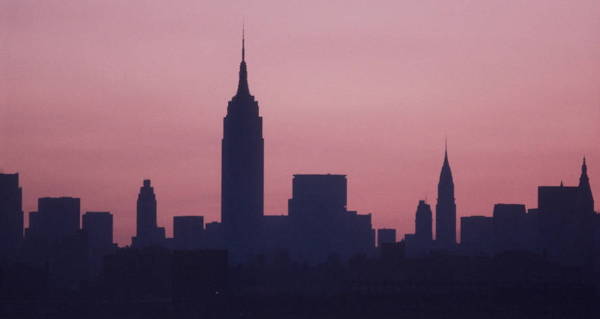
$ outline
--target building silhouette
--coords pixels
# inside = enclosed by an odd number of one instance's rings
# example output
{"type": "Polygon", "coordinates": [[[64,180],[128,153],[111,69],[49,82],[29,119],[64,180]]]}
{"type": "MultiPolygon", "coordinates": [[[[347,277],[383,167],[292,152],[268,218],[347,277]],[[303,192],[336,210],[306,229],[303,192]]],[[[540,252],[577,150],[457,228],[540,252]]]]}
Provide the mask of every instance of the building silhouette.
{"type": "Polygon", "coordinates": [[[493,211],[493,225],[494,251],[498,253],[506,251],[510,251],[525,250],[524,234],[528,231],[525,229],[526,225],[526,210],[525,205],[519,204],[495,204],[493,211]]]}
{"type": "Polygon", "coordinates": [[[49,241],[60,241],[78,234],[80,230],[80,198],[60,197],[57,198],[47,197],[38,199],[38,211],[29,213],[29,227],[26,231],[26,237],[49,241]]]}
{"type": "Polygon", "coordinates": [[[437,248],[444,250],[452,249],[456,243],[456,207],[454,193],[454,185],[453,178],[448,158],[447,147],[445,152],[443,165],[441,171],[438,186],[438,195],[436,207],[436,244],[437,248]]]}
{"type": "Polygon", "coordinates": [[[417,208],[415,220],[415,238],[419,241],[423,243],[428,245],[432,242],[433,238],[432,231],[432,211],[430,205],[425,202],[424,200],[420,200],[417,208]]]}
{"type": "Polygon", "coordinates": [[[429,254],[433,248],[432,221],[432,213],[430,205],[423,200],[420,200],[418,204],[415,216],[415,234],[407,234],[405,237],[406,255],[410,257],[423,256],[429,254]]]}
{"type": "Polygon", "coordinates": [[[150,180],[144,180],[137,199],[136,234],[130,247],[119,248],[113,241],[113,215],[109,212],[87,212],[80,218],[80,198],[39,198],[37,211],[30,213],[29,224],[23,239],[22,191],[17,174],[0,174],[0,318],[38,318],[43,317],[78,318],[235,318],[339,317],[344,318],[439,317],[472,318],[491,313],[516,317],[546,317],[550,314],[566,315],[570,318],[595,318],[591,311],[600,312],[597,300],[600,283],[600,215],[596,213],[585,157],[578,186],[538,186],[538,207],[527,210],[523,204],[495,204],[490,216],[461,217],[461,244],[456,244],[456,209],[453,178],[446,148],[438,185],[436,209],[436,235],[434,240],[432,208],[423,200],[419,201],[415,215],[415,231],[396,241],[396,230],[384,228],[377,230],[377,248],[370,215],[348,210],[348,180],[345,174],[295,174],[292,181],[292,195],[288,202],[288,213],[263,215],[264,145],[258,103],[249,92],[245,56],[245,39],[242,35],[242,55],[237,92],[230,102],[224,121],[222,147],[221,222],[204,223],[204,216],[174,216],[173,221],[173,238],[165,239],[165,229],[157,225],[157,199],[150,180]]]}
{"type": "Polygon", "coordinates": [[[396,241],[396,230],[394,229],[387,228],[377,229],[377,246],[380,247],[384,244],[391,243],[395,243],[396,241]]]}
{"type": "Polygon", "coordinates": [[[593,251],[595,232],[598,232],[597,221],[597,216],[594,210],[594,202],[587,174],[587,165],[584,157],[581,169],[580,181],[578,186],[564,186],[562,182],[560,186],[538,186],[538,208],[532,210],[532,214],[537,214],[537,229],[527,231],[538,233],[540,237],[537,242],[537,250],[552,259],[562,263],[578,265],[591,263],[593,251]]]}
{"type": "Polygon", "coordinates": [[[116,245],[113,241],[113,215],[109,212],[86,212],[82,217],[82,230],[87,241],[88,258],[89,262],[90,275],[95,275],[100,273],[104,257],[114,252],[116,248],[116,245]]]}
{"type": "Polygon", "coordinates": [[[354,211],[347,211],[347,180],[345,175],[322,174],[296,174],[293,179],[292,188],[292,198],[288,201],[289,227],[289,246],[292,256],[296,259],[314,263],[323,261],[332,256],[344,259],[360,253],[368,255],[374,247],[374,232],[372,228],[370,214],[362,215],[354,211]]]}
{"type": "Polygon", "coordinates": [[[462,252],[468,255],[487,256],[492,254],[492,250],[494,234],[494,223],[493,225],[494,218],[486,216],[468,216],[466,217],[461,217],[461,244],[462,252]]]}
{"type": "Polygon", "coordinates": [[[174,248],[181,250],[189,250],[198,249],[206,245],[203,242],[204,238],[204,216],[175,216],[173,219],[173,234],[174,248]]]}
{"type": "Polygon", "coordinates": [[[592,192],[587,173],[587,166],[585,156],[583,159],[580,178],[578,188],[579,188],[579,192],[577,200],[577,208],[581,213],[585,215],[594,214],[594,201],[592,192]]]}
{"type": "Polygon", "coordinates": [[[136,236],[132,238],[132,246],[137,247],[145,247],[165,244],[165,229],[157,226],[157,200],[150,180],[147,179],[143,181],[143,185],[140,189],[137,201],[136,226],[136,236]]]}
{"type": "Polygon", "coordinates": [[[82,217],[82,229],[87,236],[89,245],[91,249],[109,249],[114,246],[113,239],[113,215],[109,212],[86,212],[82,217]]]}
{"type": "Polygon", "coordinates": [[[238,87],[235,95],[229,102],[223,125],[221,185],[221,219],[225,242],[233,255],[252,253],[256,248],[263,213],[264,171],[264,142],[262,134],[262,119],[259,114],[259,108],[258,103],[249,91],[245,55],[245,40],[243,36],[242,41],[242,60],[240,64],[238,87]]]}
{"type": "Polygon", "coordinates": [[[14,254],[19,246],[23,238],[23,222],[22,199],[22,189],[19,185],[19,174],[0,174],[0,254],[14,254]]]}
{"type": "Polygon", "coordinates": [[[77,285],[88,277],[91,265],[89,256],[88,241],[80,227],[80,199],[71,197],[47,197],[38,199],[38,210],[29,214],[29,226],[26,230],[26,234],[21,254],[21,258],[29,264],[35,267],[47,269],[47,284],[58,289],[68,289],[77,285]]]}
{"type": "Polygon", "coordinates": [[[600,245],[600,217],[594,210],[594,202],[587,172],[587,166],[584,158],[581,170],[580,182],[578,186],[566,186],[562,183],[558,186],[538,186],[538,207],[527,210],[524,204],[495,204],[493,211],[493,217],[473,216],[461,218],[461,252],[470,255],[499,255],[508,253],[525,252],[538,254],[553,262],[569,266],[593,265],[594,261],[594,255],[598,256],[600,245]]]}

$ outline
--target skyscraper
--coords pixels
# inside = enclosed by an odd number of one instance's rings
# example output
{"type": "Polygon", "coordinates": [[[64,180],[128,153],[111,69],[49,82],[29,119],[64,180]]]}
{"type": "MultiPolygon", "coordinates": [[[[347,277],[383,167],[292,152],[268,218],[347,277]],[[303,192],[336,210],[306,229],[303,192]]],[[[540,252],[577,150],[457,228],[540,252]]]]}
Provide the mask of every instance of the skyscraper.
{"type": "Polygon", "coordinates": [[[433,242],[432,231],[432,213],[430,205],[423,200],[420,200],[418,204],[415,216],[415,234],[405,234],[406,256],[411,257],[423,256],[429,254],[431,251],[433,242]]]}
{"type": "Polygon", "coordinates": [[[22,199],[22,190],[19,186],[19,178],[18,174],[0,174],[0,252],[7,251],[14,251],[17,247],[23,237],[23,222],[22,199]]]}
{"type": "Polygon", "coordinates": [[[454,194],[454,186],[452,174],[448,159],[447,147],[446,147],[443,165],[441,171],[438,186],[438,195],[436,207],[436,243],[438,248],[445,249],[451,249],[456,243],[456,208],[454,194]]]}
{"type": "Polygon", "coordinates": [[[424,200],[420,200],[417,208],[415,222],[415,238],[420,242],[424,244],[430,244],[433,239],[432,232],[432,213],[430,205],[425,202],[424,200]]]}
{"type": "Polygon", "coordinates": [[[106,250],[112,248],[113,244],[113,215],[109,212],[87,212],[82,217],[82,229],[87,235],[89,246],[92,249],[106,250]]]}
{"type": "Polygon", "coordinates": [[[577,209],[583,214],[594,214],[594,201],[589,180],[587,173],[587,166],[585,157],[584,156],[581,171],[580,181],[578,186],[579,190],[579,195],[577,201],[577,209]]]}
{"type": "Polygon", "coordinates": [[[164,228],[157,227],[157,203],[155,193],[150,180],[144,180],[137,199],[136,232],[136,236],[132,240],[132,245],[135,247],[142,247],[156,245],[162,245],[165,238],[164,228]]]}
{"type": "Polygon", "coordinates": [[[242,37],[242,60],[240,64],[239,77],[237,92],[228,104],[227,113],[224,119],[224,133],[222,141],[222,151],[221,216],[225,240],[231,249],[247,251],[253,245],[258,233],[263,212],[264,172],[264,141],[262,135],[262,119],[259,115],[258,103],[250,93],[248,86],[244,37],[242,37]]]}

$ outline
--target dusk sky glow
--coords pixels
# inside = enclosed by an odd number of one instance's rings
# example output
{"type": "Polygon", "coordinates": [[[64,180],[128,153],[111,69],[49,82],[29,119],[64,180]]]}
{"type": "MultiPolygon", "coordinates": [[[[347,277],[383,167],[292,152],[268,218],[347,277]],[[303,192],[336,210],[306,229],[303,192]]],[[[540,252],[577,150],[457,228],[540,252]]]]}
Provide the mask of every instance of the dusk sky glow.
{"type": "Polygon", "coordinates": [[[265,214],[286,214],[293,173],[332,173],[348,175],[349,209],[373,214],[374,228],[395,227],[401,236],[414,230],[414,215],[420,198],[434,206],[446,136],[455,185],[458,216],[491,215],[494,203],[522,203],[536,208],[537,185],[577,185],[582,157],[586,155],[592,189],[600,199],[600,2],[595,0],[326,1],[56,1],[2,0],[0,10],[0,172],[20,172],[25,214],[36,209],[39,196],[80,196],[83,211],[111,211],[115,216],[115,240],[128,245],[135,230],[135,201],[143,179],[151,179],[158,198],[158,224],[171,233],[173,215],[203,215],[208,222],[220,219],[220,147],[227,104],[236,91],[240,58],[242,19],[246,26],[246,53],[250,90],[259,103],[265,142],[265,214]]]}

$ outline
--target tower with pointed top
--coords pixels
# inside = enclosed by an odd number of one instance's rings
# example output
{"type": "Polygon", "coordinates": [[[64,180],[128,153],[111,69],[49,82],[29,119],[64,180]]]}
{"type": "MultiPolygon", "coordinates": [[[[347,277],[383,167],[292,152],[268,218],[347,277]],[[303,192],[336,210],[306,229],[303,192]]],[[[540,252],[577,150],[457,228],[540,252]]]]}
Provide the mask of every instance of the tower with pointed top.
{"type": "Polygon", "coordinates": [[[438,195],[436,207],[436,246],[442,249],[451,249],[456,243],[456,207],[454,193],[454,186],[453,179],[448,157],[447,147],[446,146],[443,165],[441,171],[438,186],[438,195]]]}
{"type": "Polygon", "coordinates": [[[222,143],[221,200],[221,217],[224,238],[228,247],[233,252],[239,251],[250,252],[256,240],[263,214],[264,172],[264,142],[262,134],[262,119],[259,114],[258,103],[250,93],[248,83],[245,56],[245,38],[242,34],[242,59],[240,65],[238,86],[235,96],[229,101],[226,115],[224,119],[224,127],[222,143]]]}
{"type": "Polygon", "coordinates": [[[584,156],[581,169],[581,173],[578,188],[579,188],[578,203],[578,210],[583,213],[594,214],[594,201],[589,180],[587,173],[587,166],[585,157],[584,156]]]}

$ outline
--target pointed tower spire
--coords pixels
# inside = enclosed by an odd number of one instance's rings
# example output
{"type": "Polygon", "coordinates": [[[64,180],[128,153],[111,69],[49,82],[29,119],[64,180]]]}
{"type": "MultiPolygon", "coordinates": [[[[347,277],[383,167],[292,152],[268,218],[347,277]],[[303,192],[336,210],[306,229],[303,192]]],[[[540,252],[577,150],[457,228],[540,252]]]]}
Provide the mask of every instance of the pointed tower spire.
{"type": "Polygon", "coordinates": [[[587,168],[586,159],[584,155],[581,170],[580,180],[579,187],[582,188],[589,188],[589,178],[587,174],[587,168]]]}
{"type": "Polygon", "coordinates": [[[448,164],[448,151],[447,136],[445,139],[445,148],[444,163],[445,165],[448,164]]]}
{"type": "Polygon", "coordinates": [[[238,87],[237,91],[236,96],[250,96],[247,77],[247,69],[245,59],[245,25],[243,25],[242,30],[242,60],[240,64],[239,78],[238,87]]]}
{"type": "Polygon", "coordinates": [[[579,184],[580,200],[581,210],[593,213],[594,211],[594,201],[592,192],[587,171],[586,157],[583,157],[583,160],[581,170],[581,174],[579,184]]]}
{"type": "Polygon", "coordinates": [[[451,169],[448,158],[447,139],[445,140],[444,160],[438,184],[438,195],[436,209],[436,240],[440,249],[451,249],[456,243],[456,207],[454,195],[454,184],[451,169]]]}

